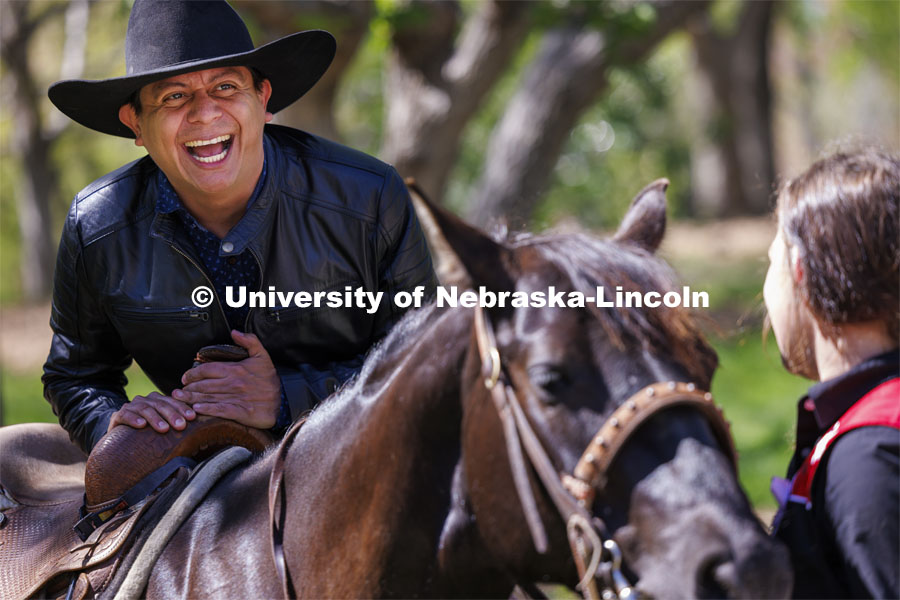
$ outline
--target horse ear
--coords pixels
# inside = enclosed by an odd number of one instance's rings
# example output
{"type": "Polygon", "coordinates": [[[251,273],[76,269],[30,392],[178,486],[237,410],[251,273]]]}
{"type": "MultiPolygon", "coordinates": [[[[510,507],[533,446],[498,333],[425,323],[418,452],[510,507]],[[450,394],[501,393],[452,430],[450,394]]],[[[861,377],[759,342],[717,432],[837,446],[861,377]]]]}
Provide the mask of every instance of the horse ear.
{"type": "Polygon", "coordinates": [[[658,179],[647,186],[636,195],[622,221],[613,239],[622,242],[629,242],[645,248],[652,253],[657,250],[664,236],[666,224],[666,197],[665,193],[670,181],[666,179],[658,179]]]}
{"type": "Polygon", "coordinates": [[[512,259],[510,250],[491,239],[484,233],[468,224],[454,214],[430,201],[412,178],[407,178],[406,182],[418,217],[431,250],[437,276],[441,284],[446,286],[471,287],[483,285],[489,289],[512,289],[511,263],[512,259]]]}

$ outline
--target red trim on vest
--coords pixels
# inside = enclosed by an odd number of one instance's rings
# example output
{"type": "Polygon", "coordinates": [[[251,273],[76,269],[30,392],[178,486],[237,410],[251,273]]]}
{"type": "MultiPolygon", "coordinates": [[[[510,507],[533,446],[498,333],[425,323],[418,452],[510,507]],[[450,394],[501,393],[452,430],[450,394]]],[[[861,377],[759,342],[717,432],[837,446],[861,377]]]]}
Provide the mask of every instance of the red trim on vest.
{"type": "Polygon", "coordinates": [[[792,483],[791,496],[793,501],[805,501],[808,506],[811,501],[812,484],[822,459],[832,444],[842,435],[854,429],[869,426],[884,426],[900,429],[900,378],[893,378],[876,387],[851,406],[818,441],[797,472],[792,483]]]}

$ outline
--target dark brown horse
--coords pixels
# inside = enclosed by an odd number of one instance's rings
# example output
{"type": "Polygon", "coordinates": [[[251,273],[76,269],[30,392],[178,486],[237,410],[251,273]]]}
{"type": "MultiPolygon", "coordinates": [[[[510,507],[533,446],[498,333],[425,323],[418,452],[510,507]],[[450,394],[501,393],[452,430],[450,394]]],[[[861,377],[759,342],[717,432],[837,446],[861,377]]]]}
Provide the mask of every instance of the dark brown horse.
{"type": "MultiPolygon", "coordinates": [[[[528,460],[524,490],[517,488],[503,426],[492,394],[484,384],[485,362],[474,332],[475,309],[430,306],[409,314],[371,355],[360,375],[316,410],[284,451],[286,514],[283,549],[291,587],[300,597],[507,597],[516,583],[530,591],[535,583],[558,582],[574,587],[579,579],[560,512],[528,460]],[[533,524],[525,518],[529,496],[546,536],[545,552],[537,552],[533,524]]],[[[702,411],[685,405],[657,412],[632,434],[606,473],[607,484],[592,491],[591,513],[602,520],[624,555],[624,576],[637,583],[637,590],[659,598],[785,596],[791,588],[785,550],[765,535],[739,486],[727,450],[702,411]]],[[[650,384],[675,380],[707,390],[717,359],[684,308],[512,308],[487,309],[487,320],[496,342],[497,374],[517,402],[557,473],[571,473],[614,409],[650,384]]],[[[578,234],[524,237],[500,244],[441,212],[435,217],[475,285],[496,291],[579,291],[594,297],[596,288],[665,292],[674,286],[669,268],[653,255],[665,228],[665,182],[656,182],[638,195],[615,238],[604,241],[578,234]]],[[[146,589],[149,597],[207,597],[274,598],[282,592],[271,551],[267,488],[276,455],[272,453],[221,481],[163,551],[146,589]]]]}

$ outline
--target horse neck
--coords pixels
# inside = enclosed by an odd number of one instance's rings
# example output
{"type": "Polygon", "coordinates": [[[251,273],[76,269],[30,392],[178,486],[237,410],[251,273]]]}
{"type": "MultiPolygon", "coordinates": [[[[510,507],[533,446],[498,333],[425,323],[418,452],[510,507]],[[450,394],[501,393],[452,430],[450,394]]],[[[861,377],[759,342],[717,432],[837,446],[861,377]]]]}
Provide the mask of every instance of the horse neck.
{"type": "Polygon", "coordinates": [[[449,510],[453,474],[458,462],[461,414],[459,374],[471,336],[471,316],[465,311],[451,310],[431,313],[429,325],[392,335],[374,359],[380,363],[365,370],[358,381],[324,404],[311,416],[288,453],[285,479],[289,501],[285,551],[295,581],[304,586],[299,595],[338,596],[421,595],[435,566],[440,535],[449,510]],[[316,572],[329,573],[328,582],[317,582],[316,572]]]}

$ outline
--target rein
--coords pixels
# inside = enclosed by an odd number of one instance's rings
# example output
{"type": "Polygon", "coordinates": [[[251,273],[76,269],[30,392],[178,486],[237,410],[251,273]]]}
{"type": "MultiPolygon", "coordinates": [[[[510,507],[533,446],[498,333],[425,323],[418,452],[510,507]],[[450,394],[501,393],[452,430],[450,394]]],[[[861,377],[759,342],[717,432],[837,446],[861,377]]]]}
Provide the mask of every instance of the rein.
{"type": "Polygon", "coordinates": [[[284,534],[287,506],[286,489],[284,485],[284,472],[288,450],[308,417],[304,416],[300,418],[294,423],[286,434],[277,450],[275,461],[270,477],[268,492],[270,530],[274,564],[281,586],[282,598],[287,599],[296,597],[288,570],[283,548],[284,534]]]}
{"type": "Polygon", "coordinates": [[[617,543],[609,536],[603,521],[589,512],[597,493],[605,488],[609,468],[632,434],[651,417],[663,410],[676,406],[688,406],[699,410],[707,419],[721,447],[725,450],[737,470],[737,458],[729,427],[709,392],[699,391],[693,383],[655,383],[641,390],[616,409],[604,423],[580,458],[572,474],[557,472],[527,419],[501,362],[494,332],[487,314],[479,305],[475,307],[475,335],[481,361],[484,385],[489,390],[501,421],[514,482],[536,550],[543,555],[547,550],[547,536],[530,483],[523,449],[546,491],[566,525],[567,535],[580,580],[577,587],[586,599],[634,597],[635,591],[621,571],[622,555],[617,543]]]}

